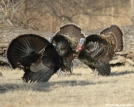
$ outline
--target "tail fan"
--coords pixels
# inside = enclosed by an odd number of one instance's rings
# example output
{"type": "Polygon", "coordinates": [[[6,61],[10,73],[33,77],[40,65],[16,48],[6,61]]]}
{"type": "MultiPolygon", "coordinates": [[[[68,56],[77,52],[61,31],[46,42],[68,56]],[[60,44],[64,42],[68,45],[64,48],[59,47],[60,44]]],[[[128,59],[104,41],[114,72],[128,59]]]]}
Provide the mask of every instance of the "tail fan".
{"type": "Polygon", "coordinates": [[[108,35],[112,35],[110,36],[114,38],[111,40],[115,41],[116,46],[115,51],[118,52],[123,50],[123,33],[121,29],[116,25],[111,25],[111,26],[103,30],[100,34],[103,35],[101,34],[108,35]]]}
{"type": "Polygon", "coordinates": [[[76,51],[78,43],[79,43],[79,41],[81,38],[85,38],[83,33],[81,32],[81,28],[76,25],[71,23],[72,24],[67,24],[61,27],[60,26],[60,31],[57,32],[56,35],[62,35],[67,38],[69,43],[70,43],[70,45],[74,52],[75,51],[76,51]]]}
{"type": "Polygon", "coordinates": [[[77,36],[75,35],[80,36],[81,32],[81,28],[74,24],[67,24],[61,27],[60,26],[60,30],[59,33],[64,35],[71,36],[77,36]]]}
{"type": "Polygon", "coordinates": [[[13,69],[14,69],[20,65],[27,67],[30,66],[31,63],[37,61],[40,57],[41,55],[39,54],[42,49],[50,43],[44,38],[40,36],[33,34],[23,34],[25,35],[21,35],[11,41],[7,50],[7,56],[8,60],[10,63],[13,69]]]}

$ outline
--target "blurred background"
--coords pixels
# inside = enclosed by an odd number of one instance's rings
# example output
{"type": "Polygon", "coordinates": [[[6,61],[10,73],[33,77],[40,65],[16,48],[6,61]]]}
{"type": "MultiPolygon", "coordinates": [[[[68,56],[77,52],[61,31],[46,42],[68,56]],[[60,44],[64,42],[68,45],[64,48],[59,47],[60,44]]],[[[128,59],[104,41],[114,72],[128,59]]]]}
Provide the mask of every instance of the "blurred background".
{"type": "Polygon", "coordinates": [[[54,32],[58,30],[61,25],[68,23],[75,23],[81,27],[84,31],[86,31],[103,28],[110,26],[112,24],[116,24],[120,26],[132,26],[134,23],[134,17],[133,19],[134,11],[134,0],[0,0],[0,28],[12,26],[15,27],[21,27],[25,29],[29,29],[41,31],[49,31],[54,32]]]}
{"type": "Polygon", "coordinates": [[[0,55],[6,52],[8,45],[11,41],[11,40],[19,35],[28,33],[37,34],[44,37],[48,39],[49,37],[54,35],[59,29],[59,27],[68,23],[74,23],[80,27],[81,27],[83,32],[87,35],[89,35],[93,33],[98,34],[104,29],[114,24],[118,25],[122,30],[124,35],[124,50],[127,51],[134,50],[134,0],[0,0],[0,52],[1,50],[0,55]]]}

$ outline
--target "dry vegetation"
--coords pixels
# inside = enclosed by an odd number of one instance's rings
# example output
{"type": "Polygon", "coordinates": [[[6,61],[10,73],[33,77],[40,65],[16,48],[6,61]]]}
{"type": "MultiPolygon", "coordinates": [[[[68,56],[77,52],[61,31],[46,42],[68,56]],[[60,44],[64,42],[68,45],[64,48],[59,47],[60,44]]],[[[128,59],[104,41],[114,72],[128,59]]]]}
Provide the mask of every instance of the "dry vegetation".
{"type": "MultiPolygon", "coordinates": [[[[104,104],[133,104],[128,107],[134,107],[134,87],[133,83],[134,77],[134,62],[131,67],[129,64],[121,67],[116,67],[112,68],[112,72],[111,76],[106,77],[98,76],[96,77],[89,68],[76,64],[73,75],[66,77],[58,77],[56,73],[47,83],[40,83],[26,84],[22,82],[21,78],[24,72],[20,70],[12,70],[4,67],[0,68],[0,107],[108,107],[104,104]]],[[[131,21],[132,13],[130,0],[108,0],[102,0],[100,3],[100,0],[55,0],[57,1],[51,0],[1,0],[0,3],[0,34],[1,32],[0,41],[2,47],[3,42],[8,44],[12,39],[21,34],[27,33],[31,33],[38,34],[47,38],[47,37],[52,36],[53,33],[56,32],[60,25],[68,23],[75,23],[81,27],[83,31],[87,32],[86,34],[88,35],[95,32],[96,34],[96,31],[93,32],[92,29],[100,28],[101,30],[108,26],[112,24],[116,24],[120,26],[126,26],[126,28],[122,27],[124,35],[124,50],[134,50],[134,32],[133,28],[128,28],[128,26],[132,25],[132,19],[131,21]]]]}
{"type": "Polygon", "coordinates": [[[28,84],[22,83],[21,78],[23,74],[23,71],[17,70],[12,70],[4,68],[1,68],[1,70],[3,77],[0,77],[0,106],[3,107],[77,107],[106,107],[105,103],[106,104],[133,104],[129,107],[134,107],[134,91],[133,93],[134,87],[133,83],[134,75],[134,67],[130,66],[124,66],[120,67],[116,67],[112,68],[112,72],[111,76],[107,77],[95,76],[90,69],[81,67],[78,67],[74,68],[74,72],[73,75],[66,77],[58,77],[56,73],[47,83],[38,83],[28,84]]]}
{"type": "Polygon", "coordinates": [[[51,0],[1,0],[0,3],[0,28],[12,26],[17,27],[21,27],[25,29],[29,29],[42,31],[44,31],[42,30],[56,32],[60,25],[68,23],[75,23],[82,27],[83,29],[88,30],[100,28],[104,28],[112,24],[117,24],[121,26],[127,25],[131,25],[132,23],[131,19],[133,10],[131,8],[131,0],[108,0],[110,1],[104,0],[67,0],[69,1],[63,0],[55,0],[57,1],[51,0]]]}

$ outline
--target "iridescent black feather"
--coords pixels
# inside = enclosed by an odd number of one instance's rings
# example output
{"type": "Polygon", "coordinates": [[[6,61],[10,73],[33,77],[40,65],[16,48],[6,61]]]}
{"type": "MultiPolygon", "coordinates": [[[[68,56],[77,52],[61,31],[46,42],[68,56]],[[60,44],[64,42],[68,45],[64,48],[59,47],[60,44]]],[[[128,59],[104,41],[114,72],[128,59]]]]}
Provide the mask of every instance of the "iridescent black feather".
{"type": "Polygon", "coordinates": [[[19,36],[10,42],[7,52],[7,56],[8,60],[11,65],[13,69],[22,67],[24,71],[25,72],[22,78],[24,82],[44,82],[48,81],[53,74],[57,72],[60,68],[64,70],[64,68],[63,59],[60,57],[55,49],[52,44],[51,44],[44,38],[38,35],[32,34],[25,34],[19,36]]]}

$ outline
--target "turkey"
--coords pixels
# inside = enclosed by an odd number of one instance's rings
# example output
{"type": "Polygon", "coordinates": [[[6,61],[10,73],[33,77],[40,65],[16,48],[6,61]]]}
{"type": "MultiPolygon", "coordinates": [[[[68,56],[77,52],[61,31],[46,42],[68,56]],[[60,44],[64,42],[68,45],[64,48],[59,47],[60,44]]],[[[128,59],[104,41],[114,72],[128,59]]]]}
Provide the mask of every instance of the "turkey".
{"type": "Polygon", "coordinates": [[[49,39],[51,43],[55,46],[56,50],[61,57],[63,58],[63,62],[65,66],[67,72],[68,70],[71,74],[72,72],[73,63],[72,62],[74,58],[77,54],[77,48],[80,38],[84,38],[84,34],[81,31],[81,27],[80,29],[77,25],[73,24],[67,24],[61,27],[60,28],[60,29],[53,37],[49,39]]]}
{"type": "Polygon", "coordinates": [[[123,48],[123,34],[120,28],[116,25],[111,25],[111,26],[103,30],[100,34],[101,35],[93,34],[92,34],[88,36],[85,38],[81,38],[79,42],[79,45],[77,50],[79,51],[78,58],[80,60],[87,65],[94,71],[99,75],[105,76],[110,75],[111,72],[110,67],[109,61],[111,60],[115,53],[121,51],[123,48]]]}
{"type": "Polygon", "coordinates": [[[64,66],[62,58],[59,56],[54,47],[49,41],[42,37],[38,35],[32,34],[23,34],[25,35],[21,35],[11,41],[7,50],[7,58],[9,62],[13,69],[17,68],[21,68],[24,70],[24,74],[22,78],[23,81],[27,83],[30,82],[46,82],[50,79],[52,75],[58,71],[60,69],[62,69],[64,72],[64,66]]]}

